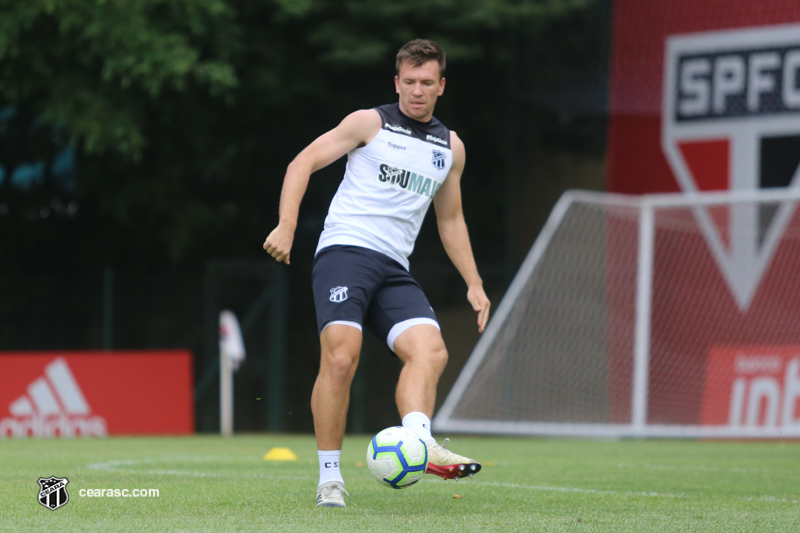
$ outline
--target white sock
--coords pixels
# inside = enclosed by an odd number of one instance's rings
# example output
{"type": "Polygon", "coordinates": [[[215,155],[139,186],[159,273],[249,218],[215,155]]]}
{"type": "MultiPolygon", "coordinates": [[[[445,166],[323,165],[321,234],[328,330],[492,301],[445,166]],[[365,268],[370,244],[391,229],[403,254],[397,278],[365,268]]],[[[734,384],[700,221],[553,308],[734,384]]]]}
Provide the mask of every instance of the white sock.
{"type": "Polygon", "coordinates": [[[431,421],[423,412],[410,412],[403,417],[402,422],[402,426],[418,434],[421,439],[427,443],[434,440],[431,433],[431,421]]]}
{"type": "Polygon", "coordinates": [[[340,465],[340,458],[341,450],[333,450],[331,451],[318,451],[320,477],[318,486],[330,481],[338,481],[344,484],[339,465],[340,465]]]}

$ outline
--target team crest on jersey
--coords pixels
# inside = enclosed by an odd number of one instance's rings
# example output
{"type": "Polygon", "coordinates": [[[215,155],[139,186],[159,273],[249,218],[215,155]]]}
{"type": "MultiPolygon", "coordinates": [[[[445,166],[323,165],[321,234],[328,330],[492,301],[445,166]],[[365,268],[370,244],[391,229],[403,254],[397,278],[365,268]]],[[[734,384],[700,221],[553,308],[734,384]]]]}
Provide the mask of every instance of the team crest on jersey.
{"type": "Polygon", "coordinates": [[[440,150],[434,149],[432,151],[432,163],[434,167],[438,170],[442,170],[445,168],[446,160],[446,154],[440,150]]]}
{"type": "Polygon", "coordinates": [[[330,294],[329,301],[336,303],[340,303],[344,301],[348,298],[348,287],[338,286],[330,289],[330,294]]]}

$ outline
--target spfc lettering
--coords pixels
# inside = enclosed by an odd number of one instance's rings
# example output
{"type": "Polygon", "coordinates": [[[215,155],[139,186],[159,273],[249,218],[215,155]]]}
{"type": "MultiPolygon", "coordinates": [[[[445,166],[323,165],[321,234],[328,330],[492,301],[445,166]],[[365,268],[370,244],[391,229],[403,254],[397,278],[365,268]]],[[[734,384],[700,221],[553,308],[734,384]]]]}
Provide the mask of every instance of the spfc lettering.
{"type": "Polygon", "coordinates": [[[330,289],[330,294],[329,301],[336,303],[340,303],[348,299],[348,287],[338,286],[330,289]]]}
{"type": "Polygon", "coordinates": [[[676,59],[677,74],[674,94],[677,100],[675,107],[676,120],[691,120],[772,114],[796,113],[800,106],[800,42],[778,44],[765,50],[762,45],[743,48],[735,48],[679,55],[676,59]]]}
{"type": "MultiPolygon", "coordinates": [[[[686,192],[705,190],[749,190],[767,187],[798,187],[800,181],[800,24],[670,36],[666,44],[662,131],[662,148],[681,188],[686,192]]],[[[696,208],[695,217],[726,282],[740,309],[748,308],[794,210],[790,202],[769,206],[770,214],[747,204],[731,206],[723,223],[706,208],[696,208]]]]}
{"type": "Polygon", "coordinates": [[[66,487],[69,482],[68,478],[60,478],[52,476],[48,478],[39,478],[38,482],[40,486],[40,490],[38,494],[38,500],[40,504],[53,511],[65,505],[69,500],[69,496],[67,492],[66,487]]]}
{"type": "Polygon", "coordinates": [[[446,163],[446,154],[439,150],[434,149],[432,152],[432,163],[434,167],[438,170],[444,170],[446,163]]]}

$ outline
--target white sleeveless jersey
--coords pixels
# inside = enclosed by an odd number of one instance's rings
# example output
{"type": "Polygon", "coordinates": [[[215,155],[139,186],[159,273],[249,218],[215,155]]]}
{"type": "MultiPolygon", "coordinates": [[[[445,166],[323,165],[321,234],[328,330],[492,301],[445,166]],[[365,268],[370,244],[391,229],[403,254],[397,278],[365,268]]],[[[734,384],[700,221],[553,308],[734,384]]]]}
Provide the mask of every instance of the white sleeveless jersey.
{"type": "Polygon", "coordinates": [[[383,123],[381,130],[369,144],[349,152],[344,177],[331,203],[316,251],[331,245],[351,245],[365,247],[385,254],[408,269],[410,256],[427,210],[435,194],[444,181],[452,165],[452,155],[449,130],[435,118],[426,124],[404,116],[396,103],[377,107],[383,123]]]}

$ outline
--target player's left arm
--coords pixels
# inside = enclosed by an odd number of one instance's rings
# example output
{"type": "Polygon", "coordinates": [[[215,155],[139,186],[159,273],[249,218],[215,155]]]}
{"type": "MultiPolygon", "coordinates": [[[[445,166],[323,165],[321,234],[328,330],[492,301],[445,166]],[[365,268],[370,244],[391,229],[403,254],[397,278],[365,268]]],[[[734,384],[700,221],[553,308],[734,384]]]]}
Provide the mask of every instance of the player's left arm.
{"type": "Polygon", "coordinates": [[[451,132],[451,148],[453,156],[453,164],[443,184],[438,190],[433,200],[435,209],[440,237],[446,253],[465,281],[468,288],[467,299],[478,314],[477,321],[479,332],[483,333],[489,317],[490,302],[484,291],[483,284],[476,265],[463,212],[460,186],[460,182],[465,163],[465,149],[463,143],[454,132],[451,132]]]}

